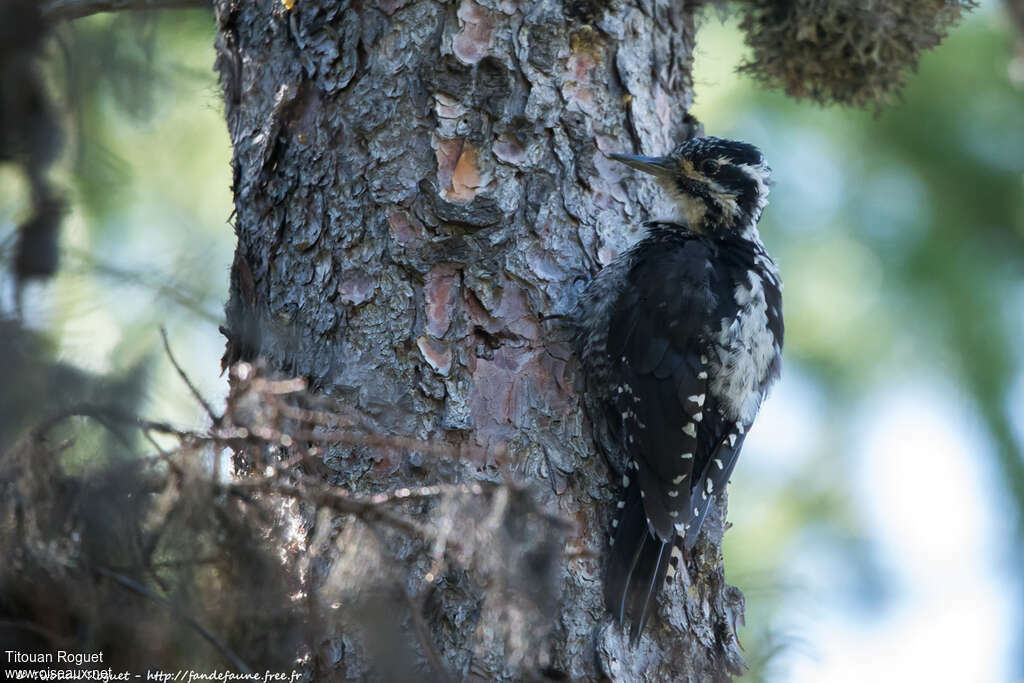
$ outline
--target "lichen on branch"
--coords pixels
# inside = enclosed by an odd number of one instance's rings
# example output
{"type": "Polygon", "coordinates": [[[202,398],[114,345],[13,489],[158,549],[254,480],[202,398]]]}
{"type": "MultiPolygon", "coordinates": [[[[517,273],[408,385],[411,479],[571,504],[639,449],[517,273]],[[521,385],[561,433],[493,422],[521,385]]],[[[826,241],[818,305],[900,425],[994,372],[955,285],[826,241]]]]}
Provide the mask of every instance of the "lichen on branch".
{"type": "Polygon", "coordinates": [[[752,53],[738,68],[772,88],[780,88],[794,98],[812,100],[821,104],[839,104],[865,108],[885,105],[903,88],[908,71],[915,70],[922,53],[937,46],[964,14],[977,4],[972,0],[905,0],[853,2],[846,0],[754,0],[743,4],[741,26],[752,53]]]}

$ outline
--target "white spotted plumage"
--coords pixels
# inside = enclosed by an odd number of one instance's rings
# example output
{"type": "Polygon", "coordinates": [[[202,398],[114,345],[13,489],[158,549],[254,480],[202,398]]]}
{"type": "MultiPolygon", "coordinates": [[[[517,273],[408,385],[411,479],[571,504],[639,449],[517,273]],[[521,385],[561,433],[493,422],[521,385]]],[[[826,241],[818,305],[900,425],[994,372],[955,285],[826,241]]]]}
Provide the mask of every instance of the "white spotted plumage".
{"type": "Polygon", "coordinates": [[[683,551],[695,542],[714,496],[725,487],[748,429],[772,379],[777,376],[782,337],[778,272],[760,242],[756,222],[767,201],[768,168],[756,147],[709,137],[688,141],[662,160],[618,157],[636,167],[656,174],[678,201],[685,223],[651,223],[644,239],[612,262],[593,281],[581,299],[582,329],[576,340],[589,386],[585,402],[597,437],[616,469],[633,468],[637,475],[623,478],[627,493],[615,522],[617,570],[606,579],[606,600],[621,621],[627,613],[634,621],[633,638],[642,627],[651,597],[652,576],[662,571],[670,554],[669,578],[675,573],[683,551]]]}
{"type": "Polygon", "coordinates": [[[767,307],[762,276],[752,270],[747,272],[747,281],[736,286],[733,297],[739,309],[733,320],[724,320],[715,340],[716,353],[711,364],[712,368],[711,390],[722,402],[728,418],[752,423],[764,395],[759,389],[773,364],[777,362],[778,344],[768,325],[767,307]]]}

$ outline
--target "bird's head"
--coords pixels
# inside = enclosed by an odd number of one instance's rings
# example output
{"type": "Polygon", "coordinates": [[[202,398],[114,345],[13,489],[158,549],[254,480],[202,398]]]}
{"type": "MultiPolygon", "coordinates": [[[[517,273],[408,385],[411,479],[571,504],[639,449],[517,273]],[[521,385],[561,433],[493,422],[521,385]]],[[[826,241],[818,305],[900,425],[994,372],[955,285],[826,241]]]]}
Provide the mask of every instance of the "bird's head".
{"type": "Polygon", "coordinates": [[[731,235],[749,237],[756,235],[756,224],[767,201],[770,171],[760,150],[750,144],[713,137],[700,137],[687,140],[665,157],[646,157],[612,153],[612,158],[654,176],[676,202],[688,227],[694,231],[713,236],[731,235]]]}

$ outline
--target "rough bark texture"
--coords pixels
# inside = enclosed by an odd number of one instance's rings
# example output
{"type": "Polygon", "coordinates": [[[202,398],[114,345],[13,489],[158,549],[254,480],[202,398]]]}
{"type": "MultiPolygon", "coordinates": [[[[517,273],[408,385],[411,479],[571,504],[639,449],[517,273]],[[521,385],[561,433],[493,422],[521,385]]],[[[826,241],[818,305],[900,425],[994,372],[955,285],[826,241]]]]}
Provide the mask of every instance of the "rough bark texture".
{"type": "MultiPolygon", "coordinates": [[[[449,445],[469,456],[445,457],[344,446],[324,457],[329,479],[360,493],[438,482],[517,481],[527,485],[523,495],[573,524],[564,537],[537,522],[503,547],[476,548],[475,555],[517,568],[515,554],[531,544],[554,557],[553,592],[521,590],[537,604],[487,616],[494,590],[469,561],[461,572],[458,552],[441,578],[432,575],[429,550],[418,539],[376,535],[384,549],[370,560],[371,537],[353,520],[339,519],[309,535],[311,593],[331,584],[337,563],[354,561],[364,576],[383,571],[416,595],[427,574],[428,598],[402,626],[427,671],[440,678],[437,656],[454,677],[511,680],[563,674],[575,679],[712,681],[742,666],[734,629],[742,614],[742,594],[725,583],[720,557],[721,526],[716,516],[683,577],[665,593],[641,643],[632,649],[603,606],[600,587],[614,487],[582,413],[564,322],[543,316],[566,313],[591,276],[637,235],[642,222],[666,209],[655,187],[605,158],[609,151],[662,153],[683,137],[692,90],[693,6],[674,0],[493,0],[352,2],[348,0],[218,0],[218,59],[234,156],[237,250],[228,308],[229,360],[261,355],[282,372],[306,376],[320,392],[344,401],[367,430],[449,445]],[[585,551],[562,556],[562,547],[585,551]]],[[[317,677],[394,677],[352,623],[311,654],[317,677]]],[[[503,518],[515,518],[516,505],[505,500],[503,518]]],[[[441,513],[425,503],[424,519],[441,513]]]]}

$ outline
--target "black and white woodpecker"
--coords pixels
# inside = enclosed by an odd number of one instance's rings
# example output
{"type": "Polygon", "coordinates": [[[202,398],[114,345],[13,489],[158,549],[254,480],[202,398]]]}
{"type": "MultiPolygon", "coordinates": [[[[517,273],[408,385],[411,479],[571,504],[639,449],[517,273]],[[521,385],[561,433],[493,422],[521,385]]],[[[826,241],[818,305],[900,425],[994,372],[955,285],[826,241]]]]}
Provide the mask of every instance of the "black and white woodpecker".
{"type": "Polygon", "coordinates": [[[676,204],[679,214],[671,220],[647,222],[645,237],[603,269],[584,291],[575,312],[577,349],[586,379],[585,405],[613,468],[620,468],[624,493],[613,521],[612,543],[605,581],[605,602],[620,624],[631,620],[631,640],[638,639],[660,586],[675,575],[684,550],[693,547],[714,496],[724,489],[766,392],[780,372],[783,325],[779,274],[761,240],[756,226],[767,200],[770,171],[760,151],[750,144],[712,137],[687,139],[665,158],[613,154],[612,158],[655,177],[676,204]]]}

